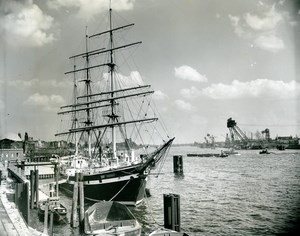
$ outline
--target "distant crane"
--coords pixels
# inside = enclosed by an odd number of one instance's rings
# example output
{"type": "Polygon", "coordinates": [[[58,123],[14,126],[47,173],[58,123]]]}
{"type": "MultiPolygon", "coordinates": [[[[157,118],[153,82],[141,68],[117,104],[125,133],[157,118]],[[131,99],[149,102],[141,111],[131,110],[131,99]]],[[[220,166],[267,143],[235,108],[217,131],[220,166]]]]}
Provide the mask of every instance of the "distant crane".
{"type": "Polygon", "coordinates": [[[231,142],[234,143],[238,141],[239,139],[246,147],[249,141],[249,140],[245,133],[238,127],[236,121],[231,118],[230,117],[227,121],[227,128],[228,128],[230,132],[231,142]]]}
{"type": "Polygon", "coordinates": [[[266,130],[261,131],[262,135],[263,135],[265,140],[270,141],[270,132],[268,128],[264,129],[266,130]]]}

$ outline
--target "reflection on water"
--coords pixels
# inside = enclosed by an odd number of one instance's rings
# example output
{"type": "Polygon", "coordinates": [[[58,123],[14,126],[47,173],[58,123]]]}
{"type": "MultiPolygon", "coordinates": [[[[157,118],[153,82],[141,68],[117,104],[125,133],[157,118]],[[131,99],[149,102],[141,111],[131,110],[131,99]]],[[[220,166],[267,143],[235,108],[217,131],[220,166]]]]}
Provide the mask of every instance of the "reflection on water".
{"type": "MultiPolygon", "coordinates": [[[[206,157],[187,157],[186,153],[199,153],[220,152],[220,150],[201,149],[194,147],[172,147],[158,178],[155,169],[149,177],[147,186],[150,190],[152,196],[146,199],[144,203],[135,208],[130,208],[142,226],[145,235],[163,225],[163,194],[175,193],[180,195],[181,209],[181,228],[192,235],[271,235],[285,233],[295,228],[300,212],[299,200],[300,194],[300,151],[295,150],[275,151],[267,156],[258,154],[259,150],[241,150],[239,156],[230,156],[226,158],[206,157]],[[183,155],[183,164],[184,176],[177,176],[173,174],[173,155],[183,155]]],[[[73,230],[69,225],[54,226],[54,235],[80,235],[77,229],[73,230]]],[[[61,194],[62,202],[69,208],[68,219],[70,219],[71,199],[61,194]]],[[[36,220],[32,224],[41,231],[43,230],[43,222],[39,222],[35,216],[36,220]]],[[[32,211],[33,215],[38,213],[32,211]]]]}

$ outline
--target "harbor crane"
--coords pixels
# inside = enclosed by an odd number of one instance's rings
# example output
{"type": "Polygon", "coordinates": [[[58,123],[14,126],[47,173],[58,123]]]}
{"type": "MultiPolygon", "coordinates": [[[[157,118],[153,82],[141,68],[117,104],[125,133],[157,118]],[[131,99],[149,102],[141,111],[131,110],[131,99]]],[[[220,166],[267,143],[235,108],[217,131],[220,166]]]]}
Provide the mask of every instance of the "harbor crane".
{"type": "Polygon", "coordinates": [[[262,135],[263,135],[265,140],[270,141],[270,132],[268,128],[264,129],[266,130],[261,131],[262,135]]]}
{"type": "Polygon", "coordinates": [[[247,143],[248,145],[249,139],[246,135],[237,125],[236,121],[231,118],[230,117],[227,121],[227,128],[229,129],[230,133],[231,142],[234,143],[238,141],[239,139],[246,147],[247,143]]]}

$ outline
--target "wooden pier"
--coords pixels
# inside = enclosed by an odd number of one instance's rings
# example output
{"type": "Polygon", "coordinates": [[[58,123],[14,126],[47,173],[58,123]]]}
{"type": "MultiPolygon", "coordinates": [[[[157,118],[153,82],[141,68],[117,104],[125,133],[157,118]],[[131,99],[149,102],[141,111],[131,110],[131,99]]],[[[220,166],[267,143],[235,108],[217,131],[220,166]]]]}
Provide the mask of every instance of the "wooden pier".
{"type": "MultiPolygon", "coordinates": [[[[0,168],[2,175],[3,180],[1,181],[0,190],[0,230],[1,236],[40,236],[46,236],[46,235],[28,226],[24,218],[21,214],[19,209],[16,204],[8,199],[8,197],[11,193],[10,188],[8,181],[8,173],[2,162],[0,162],[0,168]]],[[[24,186],[28,185],[27,180],[26,180],[16,173],[16,176],[24,181],[24,186]]],[[[18,191],[17,195],[21,194],[21,186],[18,191]]]]}

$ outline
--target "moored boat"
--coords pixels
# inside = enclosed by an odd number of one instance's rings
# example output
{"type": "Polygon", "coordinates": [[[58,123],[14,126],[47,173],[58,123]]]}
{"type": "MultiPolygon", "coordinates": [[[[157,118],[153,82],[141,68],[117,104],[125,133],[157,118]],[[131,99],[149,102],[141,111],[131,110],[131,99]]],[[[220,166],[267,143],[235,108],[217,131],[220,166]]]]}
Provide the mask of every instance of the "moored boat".
{"type": "Polygon", "coordinates": [[[133,236],[137,236],[141,235],[141,226],[129,209],[124,205],[117,202],[111,202],[101,201],[93,205],[86,210],[84,220],[84,230],[86,235],[96,235],[109,236],[113,235],[117,236],[124,235],[133,236]]]}
{"type": "Polygon", "coordinates": [[[161,229],[156,230],[149,234],[149,236],[187,236],[189,235],[183,232],[179,232],[172,230],[163,228],[161,229]]]}
{"type": "Polygon", "coordinates": [[[49,216],[52,210],[53,216],[53,220],[55,223],[59,223],[63,222],[66,218],[67,214],[67,210],[65,206],[59,202],[59,198],[57,197],[52,197],[47,200],[41,201],[40,201],[38,205],[38,216],[40,220],[44,220],[46,209],[47,206],[48,208],[48,214],[49,216]]]}

